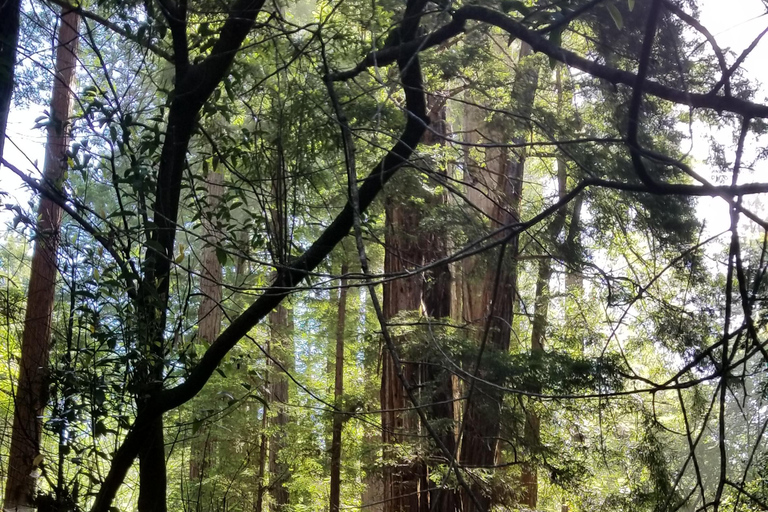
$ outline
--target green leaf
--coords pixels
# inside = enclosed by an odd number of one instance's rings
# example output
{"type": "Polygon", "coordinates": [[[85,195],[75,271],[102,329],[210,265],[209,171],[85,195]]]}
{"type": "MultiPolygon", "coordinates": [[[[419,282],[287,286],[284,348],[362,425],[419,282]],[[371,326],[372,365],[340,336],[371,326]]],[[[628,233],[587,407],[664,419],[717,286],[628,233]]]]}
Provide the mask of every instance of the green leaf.
{"type": "Polygon", "coordinates": [[[227,252],[223,249],[217,246],[216,251],[216,255],[219,262],[223,267],[227,264],[228,256],[227,252]]]}
{"type": "Polygon", "coordinates": [[[628,0],[628,8],[630,12],[632,12],[634,8],[635,4],[635,0],[628,0]]]}
{"type": "Polygon", "coordinates": [[[616,6],[612,3],[606,5],[607,8],[617,28],[620,30],[623,28],[623,18],[620,12],[616,6]]]}
{"type": "Polygon", "coordinates": [[[522,1],[516,0],[502,0],[501,5],[502,8],[505,12],[516,11],[524,16],[528,16],[531,11],[529,7],[525,5],[522,1]]]}
{"type": "MultiPolygon", "coordinates": [[[[562,36],[563,30],[567,27],[563,27],[557,30],[556,30],[549,34],[549,41],[553,44],[557,46],[561,46],[562,36]]],[[[551,69],[555,68],[558,62],[555,58],[551,57],[549,59],[549,64],[551,69]]]]}
{"type": "Polygon", "coordinates": [[[164,248],[158,241],[154,240],[148,240],[145,244],[148,249],[151,249],[158,253],[158,254],[163,255],[165,254],[165,250],[164,248]]]}

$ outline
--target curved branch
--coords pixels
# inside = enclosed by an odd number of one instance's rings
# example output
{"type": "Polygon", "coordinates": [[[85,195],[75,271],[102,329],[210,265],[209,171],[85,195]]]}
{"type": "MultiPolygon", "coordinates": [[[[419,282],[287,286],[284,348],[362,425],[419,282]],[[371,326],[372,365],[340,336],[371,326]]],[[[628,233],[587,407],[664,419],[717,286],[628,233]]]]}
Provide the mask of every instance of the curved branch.
{"type": "MultiPolygon", "coordinates": [[[[637,80],[637,74],[603,65],[562,48],[503,13],[486,7],[473,5],[460,8],[454,13],[452,22],[425,36],[406,44],[369,53],[364,60],[353,69],[335,74],[331,78],[336,81],[352,78],[373,65],[381,66],[394,63],[399,53],[415,49],[425,50],[440,44],[464,31],[467,21],[472,20],[490,24],[529,44],[534,51],[542,53],[557,61],[611,83],[635,87],[637,80]]],[[[734,97],[689,92],[677,89],[647,79],[642,82],[644,92],[665,100],[695,108],[703,108],[729,112],[752,118],[768,118],[768,105],[760,104],[734,97]]]]}
{"type": "Polygon", "coordinates": [[[93,12],[84,9],[80,6],[73,5],[66,1],[62,0],[49,0],[54,4],[62,8],[79,14],[81,17],[89,19],[131,41],[142,47],[147,49],[158,56],[172,63],[174,59],[171,54],[148,41],[143,40],[136,34],[128,32],[117,24],[93,12]]]}
{"type": "MultiPolygon", "coordinates": [[[[230,324],[211,345],[184,381],[176,386],[160,393],[140,412],[122,444],[115,453],[107,476],[92,508],[92,512],[107,512],[116,494],[144,441],[145,432],[160,415],[185,403],[194,397],[203,387],[228,352],[256,325],[302,282],[325,258],[349,232],[353,224],[353,205],[349,201],[335,219],[306,252],[292,262],[292,266],[279,268],[274,283],[247,309],[230,324]]],[[[407,162],[421,139],[428,121],[411,111],[407,111],[408,120],[400,138],[394,146],[371,171],[359,188],[359,205],[361,213],[367,209],[389,179],[407,162]]]]}

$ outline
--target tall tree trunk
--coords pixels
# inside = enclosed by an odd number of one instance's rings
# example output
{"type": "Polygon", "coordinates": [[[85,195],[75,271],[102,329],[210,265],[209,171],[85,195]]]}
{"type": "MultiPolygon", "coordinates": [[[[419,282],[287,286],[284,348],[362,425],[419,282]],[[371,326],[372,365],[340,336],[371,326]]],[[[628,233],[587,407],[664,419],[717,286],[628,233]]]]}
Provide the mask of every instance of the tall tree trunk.
{"type": "Polygon", "coordinates": [[[223,239],[223,233],[215,221],[215,213],[219,207],[223,191],[223,174],[212,170],[206,178],[207,200],[205,207],[206,211],[202,218],[205,240],[205,246],[203,250],[202,267],[200,286],[202,298],[198,313],[198,336],[210,344],[218,337],[221,329],[223,314],[221,307],[222,293],[222,266],[217,256],[217,250],[220,246],[223,239]]]}
{"type": "MultiPolygon", "coordinates": [[[[430,419],[438,421],[442,428],[438,430],[442,442],[449,452],[455,453],[456,439],[454,424],[454,385],[451,372],[440,372],[437,365],[427,364],[421,370],[424,383],[432,389],[431,396],[427,397],[428,402],[432,404],[427,411],[430,419]]],[[[449,264],[443,263],[425,272],[422,298],[423,312],[428,319],[449,318],[451,314],[452,296],[452,277],[449,264]]],[[[428,97],[427,105],[430,125],[422,140],[423,145],[444,146],[448,134],[447,111],[447,99],[433,95],[428,97]]],[[[426,468],[424,486],[429,488],[429,509],[450,512],[456,510],[459,503],[457,494],[452,491],[435,488],[431,474],[433,466],[445,463],[445,457],[439,450],[435,449],[436,460],[430,460],[426,468]]],[[[423,263],[426,264],[444,259],[449,255],[448,241],[442,233],[428,233],[424,236],[423,249],[423,263]]],[[[435,206],[446,203],[447,198],[446,194],[428,197],[428,203],[435,206]]],[[[445,174],[434,170],[436,174],[445,174]]],[[[440,166],[434,165],[435,170],[440,166]]]]}
{"type": "MultiPolygon", "coordinates": [[[[490,323],[484,349],[483,359],[487,360],[496,354],[505,353],[509,350],[513,309],[516,298],[516,265],[514,259],[517,252],[518,240],[516,236],[509,240],[501,265],[495,263],[501,255],[497,249],[481,269],[481,276],[473,282],[471,277],[465,282],[463,300],[463,312],[465,321],[476,327],[476,334],[479,340],[483,338],[487,323],[490,323]]],[[[462,464],[471,468],[491,467],[495,464],[501,417],[502,392],[476,384],[471,400],[466,406],[460,459],[462,464]]],[[[492,220],[491,229],[518,221],[521,188],[523,176],[524,158],[510,159],[508,151],[504,148],[486,150],[486,165],[482,175],[478,177],[483,189],[494,201],[480,197],[476,202],[492,220]]],[[[474,486],[473,492],[480,502],[483,512],[490,509],[492,501],[490,494],[479,486],[474,486]]],[[[477,510],[475,505],[465,493],[463,497],[463,510],[471,511],[477,510]]],[[[478,376],[486,380],[494,378],[483,369],[485,365],[481,362],[478,368],[478,376]]],[[[476,270],[477,260],[464,265],[465,272],[470,273],[476,270]]],[[[475,361],[470,363],[470,372],[475,370],[475,361]]]]}
{"type": "MultiPolygon", "coordinates": [[[[543,354],[545,345],[550,299],[550,281],[552,274],[552,259],[545,254],[540,258],[536,285],[530,349],[532,357],[543,354]]],[[[535,462],[529,460],[522,465],[521,480],[522,504],[531,509],[536,509],[538,500],[538,474],[535,462]]],[[[552,250],[557,256],[569,251],[567,245],[573,243],[570,234],[562,245],[557,241],[565,227],[566,209],[562,208],[555,215],[546,232],[543,251],[552,250]]],[[[524,438],[529,457],[533,458],[540,449],[540,419],[535,410],[533,401],[529,400],[525,413],[524,438]]],[[[567,163],[562,155],[557,155],[556,160],[558,191],[558,200],[566,196],[568,174],[567,163]]],[[[556,72],[557,116],[562,116],[563,102],[562,66],[558,66],[556,72]]],[[[575,214],[572,218],[572,229],[578,229],[578,211],[574,210],[575,214]]],[[[540,392],[542,388],[538,385],[530,391],[540,392]]],[[[573,208],[579,208],[581,195],[573,208]]]]}
{"type": "MultiPolygon", "coordinates": [[[[344,356],[347,292],[348,280],[345,276],[349,268],[345,262],[341,267],[341,275],[338,302],[338,311],[336,329],[336,341],[334,377],[334,396],[336,408],[341,408],[344,389],[344,356]]],[[[340,508],[341,473],[342,433],[345,416],[343,412],[334,413],[331,446],[330,481],[330,512],[339,512],[340,508]]]]}
{"type": "MultiPolygon", "coordinates": [[[[20,364],[19,381],[16,391],[14,419],[4,505],[5,510],[22,510],[33,505],[36,479],[30,475],[40,463],[39,457],[42,428],[41,418],[47,401],[47,388],[46,377],[48,365],[57,265],[57,253],[61,220],[61,209],[44,196],[40,202],[36,238],[32,260],[20,364]]],[[[69,144],[70,128],[71,89],[74,82],[79,32],[79,16],[73,12],[62,13],[56,52],[56,70],[51,103],[51,121],[48,128],[44,169],[44,178],[48,187],[57,188],[66,168],[66,152],[69,144]]]]}
{"type": "MultiPolygon", "coordinates": [[[[398,378],[395,366],[390,354],[385,352],[382,358],[381,404],[382,414],[382,440],[384,444],[384,512],[420,511],[420,498],[417,463],[400,460],[395,445],[408,440],[407,434],[415,432],[418,426],[414,418],[401,410],[406,406],[406,393],[398,378]]],[[[419,225],[419,215],[411,205],[395,203],[392,197],[388,197],[385,206],[385,236],[386,246],[384,272],[388,275],[399,273],[421,263],[422,250],[418,243],[416,235],[419,225]]],[[[402,312],[419,310],[421,301],[421,276],[416,275],[389,281],[383,285],[383,318],[388,322],[402,312]]],[[[418,370],[412,363],[404,367],[404,373],[411,382],[415,382],[418,370]]]]}
{"type": "Polygon", "coordinates": [[[265,484],[265,469],[267,457],[267,451],[268,439],[266,433],[268,425],[268,411],[267,407],[263,406],[262,411],[262,419],[261,423],[262,431],[260,435],[259,456],[258,463],[256,491],[257,489],[257,495],[254,512],[263,512],[263,507],[264,497],[267,487],[265,484]]]}
{"type": "MultiPolygon", "coordinates": [[[[217,249],[221,244],[223,237],[221,230],[215,221],[217,211],[223,191],[223,175],[213,170],[205,177],[207,194],[202,219],[205,245],[202,252],[202,265],[200,283],[200,291],[202,298],[198,311],[198,337],[209,344],[217,338],[221,329],[223,314],[220,304],[222,299],[222,266],[217,256],[217,249]]],[[[215,443],[215,439],[209,435],[207,429],[200,429],[192,444],[192,453],[189,470],[190,481],[200,480],[208,467],[215,443]]],[[[202,510],[201,505],[208,502],[200,492],[196,510],[202,510]]]]}
{"type": "Polygon", "coordinates": [[[2,158],[10,106],[14,88],[14,71],[17,51],[19,32],[20,10],[21,4],[20,0],[3,0],[0,4],[0,158],[2,158]]]}
{"type": "MultiPolygon", "coordinates": [[[[395,454],[394,444],[409,441],[409,434],[425,433],[415,413],[398,411],[407,406],[406,393],[397,377],[391,356],[384,353],[381,390],[382,428],[386,464],[384,472],[384,512],[427,511],[436,505],[442,511],[454,510],[455,502],[453,493],[430,489],[430,459],[401,461],[395,454]],[[439,506],[432,503],[433,498],[439,501],[439,506]]],[[[447,254],[447,243],[440,234],[423,232],[421,206],[407,202],[396,203],[390,198],[386,204],[386,236],[385,273],[396,273],[444,258],[447,254]]],[[[431,269],[423,277],[418,275],[384,283],[383,315],[388,322],[401,313],[422,311],[427,317],[438,318],[449,316],[451,303],[451,276],[448,264],[443,264],[431,269]]],[[[412,363],[403,368],[407,378],[421,389],[435,388],[429,395],[422,395],[421,402],[434,404],[426,410],[430,420],[453,420],[453,391],[451,378],[440,375],[435,366],[412,363]]],[[[425,134],[422,141],[425,145],[443,145],[447,131],[445,102],[443,98],[431,96],[428,101],[430,128],[425,134]]],[[[442,432],[441,440],[451,452],[455,446],[455,437],[451,428],[442,432]]],[[[436,205],[444,201],[444,196],[430,196],[424,198],[428,204],[436,205]]]]}
{"type": "Polygon", "coordinates": [[[290,468],[281,452],[286,446],[286,434],[285,430],[288,424],[289,383],[286,371],[292,371],[294,354],[292,336],[292,315],[285,305],[280,305],[269,314],[271,334],[270,353],[285,370],[275,367],[271,374],[271,404],[277,411],[272,421],[274,432],[270,440],[269,460],[270,482],[269,487],[272,500],[272,512],[284,511],[289,502],[289,494],[288,489],[285,485],[290,478],[290,468]]]}
{"type": "MultiPolygon", "coordinates": [[[[550,300],[550,281],[552,273],[552,259],[545,254],[539,262],[535,294],[534,311],[531,334],[530,352],[534,356],[543,354],[548,324],[548,315],[550,300]]],[[[531,509],[536,509],[538,497],[538,477],[536,465],[529,461],[522,464],[521,483],[522,496],[521,503],[531,509]]],[[[525,411],[526,417],[524,428],[524,438],[527,450],[530,454],[534,454],[538,451],[540,443],[540,419],[534,409],[532,402],[528,400],[528,406],[525,411]]],[[[561,209],[555,216],[547,231],[545,241],[557,245],[557,239],[564,228],[566,214],[565,209],[561,209]]],[[[567,193],[567,165],[562,157],[558,157],[556,162],[558,177],[558,195],[561,199],[567,193]]],[[[540,386],[536,386],[532,391],[540,393],[540,386]]]]}
{"type": "MultiPolygon", "coordinates": [[[[509,349],[513,312],[517,294],[517,269],[518,237],[514,236],[508,242],[503,260],[499,263],[500,251],[493,252],[483,267],[478,269],[478,260],[468,261],[464,264],[465,277],[462,310],[465,321],[476,326],[479,339],[487,335],[483,349],[483,359],[492,358],[494,353],[506,353],[509,349]]],[[[519,221],[526,152],[522,148],[513,155],[504,147],[486,148],[484,168],[467,158],[467,181],[477,185],[466,193],[476,206],[491,219],[491,229],[519,221]]],[[[465,424],[461,449],[461,463],[470,468],[493,467],[496,463],[503,397],[500,391],[475,383],[475,392],[465,409],[465,424]]],[[[516,112],[524,119],[530,116],[538,81],[538,68],[526,62],[526,57],[532,53],[530,46],[523,42],[520,49],[513,91],[517,104],[516,112]]],[[[484,510],[489,510],[493,501],[490,493],[477,486],[474,492],[484,510]]],[[[492,142],[507,143],[506,130],[490,129],[492,142]]],[[[467,123],[471,134],[480,123],[477,113],[469,112],[467,123]]],[[[476,507],[466,494],[463,498],[464,511],[475,511],[476,507]]],[[[487,381],[496,378],[486,372],[481,361],[477,375],[487,381]]],[[[524,144],[526,139],[521,133],[511,137],[512,144],[524,144]]],[[[468,138],[471,143],[480,142],[476,134],[468,138]]],[[[474,370],[474,362],[469,370],[474,370]]]]}
{"type": "MultiPolygon", "coordinates": [[[[269,487],[272,498],[272,512],[284,511],[289,503],[289,493],[286,484],[290,476],[290,468],[281,452],[286,446],[286,429],[288,422],[289,381],[286,372],[293,371],[294,354],[292,316],[284,302],[269,314],[270,328],[270,354],[281,367],[276,364],[271,374],[270,388],[271,402],[277,411],[272,421],[274,431],[269,442],[269,462],[270,482],[269,487]]],[[[274,202],[270,211],[270,240],[273,261],[280,265],[288,264],[289,245],[287,186],[288,178],[281,141],[278,139],[276,148],[278,164],[271,182],[271,189],[274,202]]]]}

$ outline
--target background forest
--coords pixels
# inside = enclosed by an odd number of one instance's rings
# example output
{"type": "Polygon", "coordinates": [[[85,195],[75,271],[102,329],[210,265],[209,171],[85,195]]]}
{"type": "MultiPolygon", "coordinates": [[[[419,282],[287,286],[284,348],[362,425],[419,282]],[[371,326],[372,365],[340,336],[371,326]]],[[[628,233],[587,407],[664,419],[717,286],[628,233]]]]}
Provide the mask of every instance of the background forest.
{"type": "MultiPolygon", "coordinates": [[[[0,191],[6,223],[0,249],[0,469],[5,511],[255,511],[485,512],[506,510],[715,512],[768,510],[768,289],[766,91],[746,66],[768,28],[761,28],[745,47],[724,47],[701,20],[697,0],[23,0],[0,0],[0,191]],[[46,114],[23,120],[20,138],[5,130],[9,117],[42,105],[46,114]],[[45,150],[29,150],[29,133],[46,135],[45,150]]],[[[764,2],[740,0],[726,9],[748,9],[768,13],[764,2]]]]}

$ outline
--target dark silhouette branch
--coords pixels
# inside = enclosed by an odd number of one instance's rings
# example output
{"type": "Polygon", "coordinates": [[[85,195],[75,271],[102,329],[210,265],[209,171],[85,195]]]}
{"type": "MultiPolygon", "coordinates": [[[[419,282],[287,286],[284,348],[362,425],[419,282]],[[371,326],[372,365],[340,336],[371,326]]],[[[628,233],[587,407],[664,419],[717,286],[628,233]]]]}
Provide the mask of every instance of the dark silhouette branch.
{"type": "MultiPolygon", "coordinates": [[[[362,62],[352,69],[334,74],[331,78],[336,81],[349,79],[360,74],[366,69],[375,65],[382,66],[394,63],[400,52],[406,52],[417,48],[424,50],[434,47],[459,34],[465,30],[467,22],[471,20],[484,22],[502,29],[512,36],[529,44],[534,51],[542,53],[555,60],[613,84],[619,84],[634,87],[638,81],[636,74],[597,63],[556,45],[541,35],[529,29],[519,22],[501,12],[485,7],[473,5],[460,8],[454,12],[452,21],[439,29],[412,42],[370,53],[362,62]]],[[[719,96],[709,93],[694,93],[673,88],[651,80],[643,80],[644,92],[669,101],[694,108],[705,108],[721,112],[725,111],[752,118],[768,118],[768,106],[729,96],[719,96]]]]}

